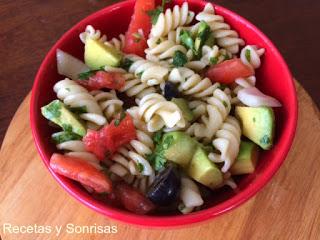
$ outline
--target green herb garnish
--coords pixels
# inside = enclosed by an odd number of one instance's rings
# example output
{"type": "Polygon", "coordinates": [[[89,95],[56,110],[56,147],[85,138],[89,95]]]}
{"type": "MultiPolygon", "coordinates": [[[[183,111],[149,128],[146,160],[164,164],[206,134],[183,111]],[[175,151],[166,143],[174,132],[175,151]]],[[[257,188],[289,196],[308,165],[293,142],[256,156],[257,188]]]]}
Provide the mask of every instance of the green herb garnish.
{"type": "Polygon", "coordinates": [[[214,65],[218,63],[219,59],[218,57],[211,57],[210,59],[210,63],[214,65]]]}
{"type": "Polygon", "coordinates": [[[82,137],[72,132],[67,132],[63,131],[65,132],[60,132],[52,134],[51,139],[52,137],[52,139],[55,143],[56,144],[61,144],[61,143],[73,140],[81,140],[82,138],[82,137]]]}
{"type": "Polygon", "coordinates": [[[139,42],[140,42],[143,37],[140,33],[136,32],[138,33],[133,33],[132,35],[134,38],[134,42],[138,43],[139,42]]]}
{"type": "Polygon", "coordinates": [[[176,67],[183,67],[188,61],[186,54],[185,55],[182,51],[178,50],[179,51],[175,51],[173,58],[173,65],[176,67]]]}
{"type": "Polygon", "coordinates": [[[132,64],[135,62],[130,59],[126,58],[124,58],[121,64],[121,68],[126,69],[124,70],[129,71],[129,69],[132,65],[132,64]]]}
{"type": "Polygon", "coordinates": [[[162,5],[157,7],[156,9],[151,10],[147,11],[147,13],[151,18],[152,23],[154,26],[157,22],[160,15],[160,14],[164,12],[165,4],[171,2],[171,0],[162,0],[162,5]]]}
{"type": "Polygon", "coordinates": [[[269,136],[265,135],[260,139],[260,143],[263,144],[270,144],[271,142],[271,138],[270,140],[269,136]]]}
{"type": "Polygon", "coordinates": [[[144,165],[140,163],[137,163],[137,168],[140,173],[144,171],[144,165]]]}
{"type": "Polygon", "coordinates": [[[226,101],[222,101],[222,102],[226,109],[228,107],[228,103],[226,101]]]}
{"type": "Polygon", "coordinates": [[[251,62],[251,51],[248,49],[246,49],[245,54],[246,60],[249,62],[251,62]]]}
{"type": "Polygon", "coordinates": [[[228,87],[228,85],[220,83],[220,85],[221,86],[217,87],[223,91],[228,87]]]}
{"type": "Polygon", "coordinates": [[[101,67],[97,70],[92,70],[85,72],[79,74],[78,76],[79,80],[86,80],[90,78],[92,76],[96,74],[96,72],[101,71],[101,70],[104,71],[104,67],[103,66],[101,67]]]}
{"type": "Polygon", "coordinates": [[[73,129],[71,124],[64,124],[64,123],[60,126],[62,127],[64,131],[68,132],[72,132],[73,129]]]}
{"type": "MultiPolygon", "coordinates": [[[[171,145],[174,139],[173,140],[173,136],[167,136],[167,137],[157,144],[156,147],[155,151],[151,154],[146,155],[147,159],[157,172],[164,168],[167,162],[167,160],[164,156],[164,151],[168,149],[171,145]]],[[[159,136],[158,138],[157,136],[157,142],[158,140],[159,136]]]]}
{"type": "Polygon", "coordinates": [[[115,120],[114,123],[114,124],[116,127],[120,125],[121,121],[126,117],[126,113],[125,112],[121,112],[120,117],[120,118],[115,120]]]}
{"type": "Polygon", "coordinates": [[[202,21],[201,20],[195,41],[195,47],[194,52],[197,57],[200,58],[202,53],[201,51],[203,46],[208,39],[211,33],[211,31],[210,27],[206,22],[202,21]]]}
{"type": "Polygon", "coordinates": [[[192,37],[191,32],[186,30],[182,30],[180,33],[180,40],[183,45],[187,48],[193,50],[194,50],[194,41],[192,37]]]}
{"type": "Polygon", "coordinates": [[[142,71],[136,74],[136,76],[140,78],[141,78],[144,72],[145,71],[142,71]]]}

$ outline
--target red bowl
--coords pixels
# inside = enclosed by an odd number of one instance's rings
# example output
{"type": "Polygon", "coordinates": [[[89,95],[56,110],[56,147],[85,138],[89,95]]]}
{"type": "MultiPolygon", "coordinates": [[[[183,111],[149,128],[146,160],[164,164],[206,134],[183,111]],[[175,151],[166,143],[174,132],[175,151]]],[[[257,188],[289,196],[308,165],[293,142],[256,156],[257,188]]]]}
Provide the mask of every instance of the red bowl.
{"type": "MultiPolygon", "coordinates": [[[[31,127],[36,146],[44,163],[52,175],[61,186],[75,198],[90,208],[106,216],[128,223],[140,225],[164,227],[190,224],[213,218],[238,206],[253,196],[268,182],[278,169],[285,159],[293,140],[297,122],[297,99],[293,79],[287,65],[274,45],[265,35],[248,21],[234,13],[222,7],[215,5],[216,12],[224,17],[226,22],[232,26],[248,44],[254,44],[267,49],[263,61],[262,67],[257,71],[258,87],[262,91],[275,97],[282,102],[283,107],[276,109],[276,141],[272,150],[263,152],[260,157],[258,166],[254,174],[248,175],[238,179],[239,189],[236,194],[231,191],[222,190],[212,202],[208,203],[208,207],[204,210],[185,215],[140,216],[121,209],[114,208],[96,200],[92,197],[76,183],[53,172],[49,167],[49,161],[51,154],[55,151],[55,147],[50,141],[52,130],[48,126],[47,120],[41,116],[40,108],[56,98],[52,89],[55,82],[63,78],[57,74],[56,57],[56,49],[59,48],[83,60],[83,46],[78,37],[80,33],[84,31],[86,25],[90,24],[108,35],[109,39],[126,31],[133,11],[134,1],[130,0],[110,6],[99,11],[82,20],[63,35],[58,42],[54,45],[45,58],[37,74],[32,91],[30,114],[31,127]]],[[[195,0],[189,0],[189,5],[193,11],[200,12],[207,2],[195,0]]],[[[180,5],[184,1],[178,0],[173,2],[180,5]]]]}

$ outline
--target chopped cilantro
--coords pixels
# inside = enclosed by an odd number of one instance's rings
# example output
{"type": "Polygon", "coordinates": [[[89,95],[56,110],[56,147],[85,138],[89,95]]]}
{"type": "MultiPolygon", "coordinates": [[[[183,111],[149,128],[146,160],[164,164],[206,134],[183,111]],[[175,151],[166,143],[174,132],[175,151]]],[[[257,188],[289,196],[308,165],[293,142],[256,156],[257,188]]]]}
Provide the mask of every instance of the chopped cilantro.
{"type": "Polygon", "coordinates": [[[179,51],[175,51],[173,58],[173,65],[176,67],[183,67],[188,61],[186,54],[185,54],[181,51],[177,50],[179,51]]]}
{"type": "Polygon", "coordinates": [[[142,163],[138,163],[137,166],[138,170],[140,173],[144,171],[144,165],[142,163]]]}
{"type": "Polygon", "coordinates": [[[210,27],[205,21],[201,21],[197,34],[195,41],[195,47],[194,52],[197,57],[201,57],[202,51],[201,53],[202,47],[208,39],[211,33],[211,31],[210,27]]]}
{"type": "Polygon", "coordinates": [[[136,76],[140,78],[141,78],[144,72],[145,71],[142,71],[136,74],[136,76]]]}
{"type": "Polygon", "coordinates": [[[182,30],[180,33],[180,40],[182,43],[186,48],[194,50],[194,41],[191,35],[191,32],[186,30],[182,30]]]}
{"type": "Polygon", "coordinates": [[[157,45],[161,43],[161,39],[159,38],[156,43],[157,45]]]}
{"type": "Polygon", "coordinates": [[[245,54],[246,60],[249,62],[251,62],[251,51],[248,49],[246,49],[245,54]]]}
{"type": "Polygon", "coordinates": [[[124,58],[121,64],[121,68],[126,69],[124,70],[129,71],[129,69],[134,62],[135,61],[130,60],[132,59],[124,58]]]}
{"type": "Polygon", "coordinates": [[[61,144],[61,143],[73,140],[81,140],[82,137],[72,132],[64,132],[66,131],[62,132],[54,133],[51,137],[53,141],[57,144],[61,144]]]}
{"type": "Polygon", "coordinates": [[[216,64],[218,63],[219,58],[217,57],[211,57],[210,59],[210,63],[215,65],[216,64]]]}
{"type": "Polygon", "coordinates": [[[223,92],[228,86],[226,84],[222,84],[222,82],[218,88],[222,90],[223,92]]]}
{"type": "Polygon", "coordinates": [[[85,72],[79,74],[78,76],[79,80],[86,80],[88,79],[96,73],[96,72],[101,70],[104,71],[104,67],[100,67],[98,70],[92,70],[85,72]]]}
{"type": "MultiPolygon", "coordinates": [[[[173,136],[168,136],[156,145],[156,147],[155,151],[151,154],[146,155],[147,159],[154,168],[157,172],[158,171],[164,168],[167,162],[166,158],[164,156],[164,151],[168,149],[172,143],[173,141],[173,136]]],[[[157,138],[159,138],[158,136],[157,138]]]]}
{"type": "Polygon", "coordinates": [[[162,136],[163,134],[163,130],[159,130],[161,131],[158,131],[154,134],[153,139],[154,143],[159,144],[161,143],[162,136]]]}
{"type": "Polygon", "coordinates": [[[270,144],[271,142],[271,141],[268,135],[264,135],[260,140],[260,143],[263,144],[270,144]]]}
{"type": "Polygon", "coordinates": [[[115,120],[114,123],[114,124],[116,127],[120,125],[121,121],[126,117],[126,113],[125,112],[121,112],[120,117],[120,118],[115,120]]]}
{"type": "Polygon", "coordinates": [[[228,107],[228,103],[226,101],[222,101],[222,102],[226,109],[228,107]]]}
{"type": "Polygon", "coordinates": [[[157,7],[156,9],[151,10],[147,11],[147,13],[151,18],[152,24],[154,25],[156,24],[161,13],[165,12],[164,11],[165,4],[171,2],[171,0],[162,0],[162,5],[157,7]]]}
{"type": "Polygon", "coordinates": [[[87,107],[85,106],[79,106],[81,107],[76,107],[70,108],[70,112],[71,111],[76,114],[81,114],[89,112],[87,111],[87,107]]]}
{"type": "Polygon", "coordinates": [[[254,116],[252,120],[254,121],[252,122],[256,122],[256,118],[254,116]]]}

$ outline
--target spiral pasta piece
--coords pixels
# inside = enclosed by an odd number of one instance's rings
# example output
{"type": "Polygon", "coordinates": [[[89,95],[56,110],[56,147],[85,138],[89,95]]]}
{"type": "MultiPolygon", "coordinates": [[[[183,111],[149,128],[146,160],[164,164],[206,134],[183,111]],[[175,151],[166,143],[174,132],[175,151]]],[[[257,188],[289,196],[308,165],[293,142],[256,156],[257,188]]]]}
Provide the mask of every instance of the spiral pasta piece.
{"type": "Polygon", "coordinates": [[[215,89],[213,93],[213,97],[207,98],[206,109],[206,115],[201,116],[201,122],[197,122],[192,124],[187,130],[188,134],[195,137],[200,140],[207,142],[211,141],[216,133],[219,129],[230,112],[231,106],[230,97],[223,91],[219,89],[215,89]]]}
{"type": "Polygon", "coordinates": [[[117,96],[115,91],[111,90],[110,92],[106,92],[98,90],[90,92],[90,93],[95,99],[99,104],[104,114],[104,115],[108,121],[112,120],[114,117],[122,111],[123,101],[120,100],[117,96]]]}
{"type": "Polygon", "coordinates": [[[217,43],[219,46],[224,48],[233,54],[237,54],[239,51],[240,45],[245,45],[244,40],[241,39],[236,31],[232,30],[231,31],[230,25],[224,22],[224,18],[222,16],[215,14],[215,11],[213,6],[211,3],[207,3],[203,11],[199,13],[195,18],[199,21],[205,21],[210,27],[213,33],[213,35],[217,41],[217,43]]]}
{"type": "Polygon", "coordinates": [[[96,169],[101,170],[102,170],[102,168],[99,163],[99,161],[95,155],[86,151],[85,146],[83,142],[79,140],[71,140],[59,144],[57,145],[57,149],[62,150],[65,152],[65,155],[70,156],[71,156],[82,159],[96,168],[96,169]]]}
{"type": "Polygon", "coordinates": [[[241,138],[241,128],[239,123],[237,119],[231,116],[228,116],[225,121],[215,135],[216,137],[212,143],[215,148],[220,152],[220,154],[214,153],[209,153],[209,159],[215,162],[224,162],[224,166],[222,167],[221,171],[225,173],[229,170],[238,155],[239,151],[240,144],[241,138]]]}
{"type": "Polygon", "coordinates": [[[179,83],[179,91],[183,93],[185,95],[189,95],[195,98],[203,98],[207,97],[212,96],[213,93],[215,89],[216,89],[220,86],[219,83],[212,84],[211,80],[209,78],[205,78],[203,79],[200,75],[195,73],[194,71],[188,68],[184,67],[180,68],[175,68],[171,71],[169,75],[168,80],[175,83],[179,83]]]}
{"type": "Polygon", "coordinates": [[[85,31],[81,33],[80,33],[79,37],[83,44],[84,43],[85,44],[86,43],[88,39],[97,40],[109,46],[117,49],[118,50],[122,50],[125,44],[125,36],[122,34],[120,34],[118,38],[113,38],[109,41],[107,41],[107,36],[102,34],[100,30],[96,30],[92,25],[87,25],[85,31]]]}
{"type": "Polygon", "coordinates": [[[140,100],[139,105],[139,116],[144,119],[147,124],[148,131],[155,132],[159,130],[164,127],[172,128],[176,126],[182,128],[186,126],[186,122],[181,111],[178,106],[174,103],[166,100],[163,96],[157,93],[153,93],[145,96],[140,100]]]}
{"type": "Polygon", "coordinates": [[[257,46],[253,45],[247,45],[242,49],[240,54],[240,58],[243,63],[248,65],[255,69],[259,68],[261,65],[261,56],[265,53],[265,49],[263,48],[258,48],[257,46]]]}
{"type": "Polygon", "coordinates": [[[177,27],[187,25],[192,22],[193,19],[195,15],[193,11],[189,11],[189,7],[187,2],[184,2],[181,7],[176,5],[173,9],[174,10],[168,9],[164,12],[166,13],[161,13],[159,16],[156,24],[152,26],[151,33],[150,35],[154,37],[161,37],[165,36],[171,31],[176,29],[177,27]]]}
{"type": "Polygon", "coordinates": [[[68,106],[72,108],[85,107],[87,113],[80,114],[80,118],[84,120],[88,121],[88,128],[94,128],[105,125],[107,122],[106,118],[104,117],[101,109],[95,98],[91,95],[89,93],[85,88],[81,86],[76,82],[67,78],[58,82],[54,86],[54,90],[57,94],[57,97],[61,100],[68,106]]]}
{"type": "Polygon", "coordinates": [[[142,83],[144,83],[148,85],[149,86],[159,85],[165,81],[169,72],[168,68],[165,67],[158,63],[147,60],[144,59],[136,55],[128,55],[125,57],[129,59],[129,60],[133,61],[133,63],[129,68],[129,72],[135,74],[135,76],[140,78],[142,83]]]}
{"type": "Polygon", "coordinates": [[[201,196],[198,186],[190,179],[186,177],[182,177],[181,180],[181,187],[180,196],[182,203],[182,208],[180,204],[179,210],[184,214],[185,214],[189,213],[193,211],[195,207],[199,207],[199,206],[203,205],[204,202],[201,196]]]}

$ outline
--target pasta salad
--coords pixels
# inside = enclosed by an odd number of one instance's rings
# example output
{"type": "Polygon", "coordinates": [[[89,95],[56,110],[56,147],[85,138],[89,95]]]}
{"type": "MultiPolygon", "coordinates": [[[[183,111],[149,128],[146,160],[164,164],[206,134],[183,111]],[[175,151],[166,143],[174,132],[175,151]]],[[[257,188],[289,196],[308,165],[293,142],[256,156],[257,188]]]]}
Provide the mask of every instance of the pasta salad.
{"type": "Polygon", "coordinates": [[[232,176],[254,173],[257,162],[259,150],[270,150],[274,141],[275,119],[273,107],[281,107],[281,103],[274,98],[263,94],[256,86],[255,72],[261,65],[265,49],[255,45],[247,45],[235,30],[220,15],[216,14],[214,6],[209,2],[199,14],[191,11],[187,2],[170,8],[166,8],[167,1],[163,0],[162,6],[155,6],[155,0],[137,0],[128,31],[110,40],[99,30],[89,24],[79,36],[84,48],[84,60],[80,60],[58,48],[56,53],[58,73],[66,78],[57,82],[52,89],[58,98],[41,108],[42,114],[58,131],[51,136],[57,150],[50,159],[50,167],[56,173],[77,181],[87,191],[94,197],[116,207],[120,207],[137,214],[155,214],[165,211],[179,211],[184,214],[203,209],[209,195],[221,188],[226,187],[236,190],[238,185],[232,176]]]}

